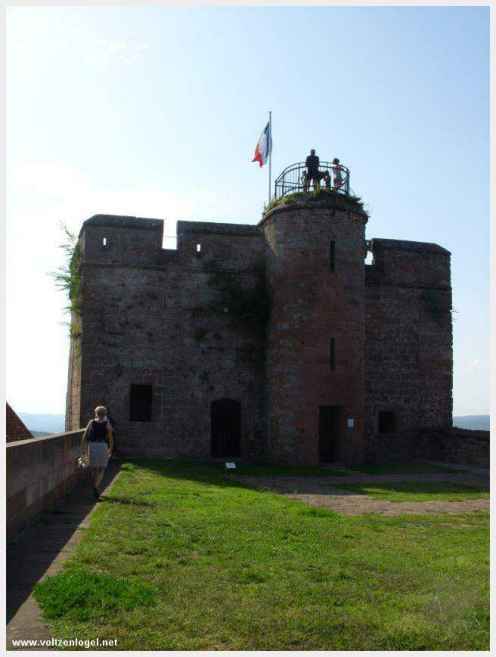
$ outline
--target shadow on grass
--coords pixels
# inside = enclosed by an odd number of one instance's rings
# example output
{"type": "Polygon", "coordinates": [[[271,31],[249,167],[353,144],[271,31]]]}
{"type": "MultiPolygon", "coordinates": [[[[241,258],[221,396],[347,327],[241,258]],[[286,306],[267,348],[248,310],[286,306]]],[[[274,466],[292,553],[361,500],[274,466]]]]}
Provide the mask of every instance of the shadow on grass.
{"type": "MultiPolygon", "coordinates": [[[[50,567],[61,551],[72,538],[84,519],[92,510],[96,504],[89,481],[85,480],[79,484],[51,510],[40,513],[34,522],[12,542],[7,545],[7,623],[13,617],[19,608],[32,592],[34,586],[50,567]]],[[[101,487],[103,493],[120,471],[120,463],[111,461],[106,471],[101,487]]]]}
{"type": "Polygon", "coordinates": [[[447,501],[451,498],[458,500],[480,498],[486,497],[489,492],[489,487],[482,485],[468,485],[456,482],[442,481],[405,481],[401,482],[372,482],[348,484],[338,484],[344,494],[361,495],[382,499],[395,498],[410,497],[413,502],[416,497],[447,501]]]}
{"type": "Polygon", "coordinates": [[[400,474],[419,474],[430,473],[434,474],[451,473],[462,473],[466,470],[462,467],[455,468],[448,465],[435,464],[426,462],[418,461],[419,462],[403,463],[377,464],[373,465],[359,465],[350,467],[351,473],[362,473],[375,475],[400,474]]]}
{"type": "MultiPolygon", "coordinates": [[[[161,476],[168,479],[179,480],[207,486],[244,488],[248,488],[243,483],[236,481],[230,473],[224,469],[224,464],[219,464],[177,459],[172,460],[150,459],[134,459],[124,462],[122,466],[123,475],[127,472],[133,473],[144,470],[161,476]]],[[[134,503],[130,500],[130,504],[134,503]]]]}
{"type": "MultiPolygon", "coordinates": [[[[383,499],[397,495],[411,497],[413,502],[416,496],[423,498],[430,497],[434,500],[445,500],[451,496],[457,499],[484,497],[488,491],[488,487],[445,481],[414,481],[346,483],[327,482],[321,475],[321,469],[301,468],[289,468],[252,465],[243,465],[234,471],[225,471],[223,464],[217,464],[178,460],[163,461],[155,459],[139,459],[122,465],[124,471],[136,468],[147,470],[168,478],[221,487],[242,488],[251,490],[266,491],[284,494],[345,496],[354,495],[361,495],[383,499]],[[245,480],[236,478],[239,476],[248,478],[245,480]]],[[[405,474],[412,474],[416,464],[407,464],[403,466],[405,474]]],[[[380,465],[377,470],[376,474],[382,474],[380,465]]],[[[398,474],[402,466],[395,465],[398,474]]],[[[443,469],[439,467],[438,472],[443,473],[443,469]]],[[[434,471],[428,467],[426,471],[434,471]]]]}
{"type": "Polygon", "coordinates": [[[224,462],[212,462],[177,459],[166,460],[154,459],[133,459],[125,462],[124,470],[132,470],[134,465],[152,471],[168,477],[185,479],[190,478],[195,481],[201,481],[218,484],[222,481],[232,481],[234,477],[241,475],[271,477],[326,477],[347,476],[355,473],[350,470],[342,467],[312,466],[282,466],[266,464],[254,464],[236,463],[236,470],[226,470],[224,462]]]}

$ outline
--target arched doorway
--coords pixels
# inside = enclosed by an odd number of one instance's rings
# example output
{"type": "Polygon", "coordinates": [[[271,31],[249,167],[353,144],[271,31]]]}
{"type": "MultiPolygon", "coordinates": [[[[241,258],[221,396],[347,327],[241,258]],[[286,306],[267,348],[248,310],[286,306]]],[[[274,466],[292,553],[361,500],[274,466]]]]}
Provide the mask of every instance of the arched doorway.
{"type": "Polygon", "coordinates": [[[240,445],[241,441],[241,405],[239,401],[228,399],[222,399],[211,402],[211,453],[213,458],[235,457],[239,457],[241,453],[240,445]]]}

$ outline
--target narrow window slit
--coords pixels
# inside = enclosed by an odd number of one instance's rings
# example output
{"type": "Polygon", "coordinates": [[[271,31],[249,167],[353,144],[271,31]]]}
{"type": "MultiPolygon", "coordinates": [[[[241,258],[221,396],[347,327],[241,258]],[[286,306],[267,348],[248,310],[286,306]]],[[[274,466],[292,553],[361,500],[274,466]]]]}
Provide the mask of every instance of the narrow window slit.
{"type": "Polygon", "coordinates": [[[334,338],[330,338],[329,353],[329,362],[330,368],[331,370],[335,370],[335,338],[333,337],[334,338]]]}
{"type": "Polygon", "coordinates": [[[329,247],[329,263],[330,271],[333,272],[335,271],[335,241],[331,239],[329,247]]]}

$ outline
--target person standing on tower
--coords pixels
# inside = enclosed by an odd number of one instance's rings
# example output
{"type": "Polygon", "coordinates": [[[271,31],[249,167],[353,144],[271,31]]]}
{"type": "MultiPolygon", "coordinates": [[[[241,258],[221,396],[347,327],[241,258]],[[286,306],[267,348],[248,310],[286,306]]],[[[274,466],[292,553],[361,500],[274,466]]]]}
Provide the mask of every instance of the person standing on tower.
{"type": "Polygon", "coordinates": [[[315,150],[311,148],[310,155],[306,159],[305,163],[307,170],[305,177],[304,186],[304,191],[307,192],[309,188],[310,182],[313,181],[315,190],[316,189],[317,191],[320,187],[320,179],[321,175],[319,171],[320,162],[319,157],[315,154],[315,150]]]}

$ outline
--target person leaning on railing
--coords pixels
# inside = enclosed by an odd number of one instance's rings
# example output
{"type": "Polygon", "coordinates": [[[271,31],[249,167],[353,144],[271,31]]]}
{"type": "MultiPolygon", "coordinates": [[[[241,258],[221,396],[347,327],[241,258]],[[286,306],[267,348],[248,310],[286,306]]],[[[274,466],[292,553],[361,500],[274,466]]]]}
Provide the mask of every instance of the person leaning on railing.
{"type": "Polygon", "coordinates": [[[113,439],[112,428],[107,416],[107,409],[103,406],[97,406],[95,409],[95,418],[89,421],[82,438],[81,449],[83,456],[87,455],[93,486],[94,497],[98,500],[100,496],[99,486],[103,478],[104,473],[113,450],[113,439]]]}
{"type": "Polygon", "coordinates": [[[338,158],[334,158],[332,162],[333,166],[332,165],[332,169],[334,176],[334,188],[337,189],[341,188],[344,183],[344,178],[343,180],[342,174],[343,168],[338,158]]]}

